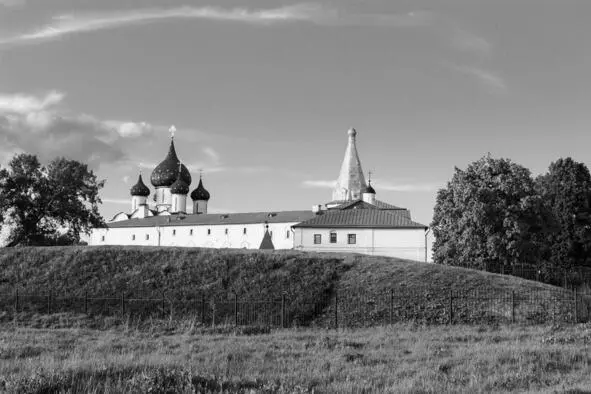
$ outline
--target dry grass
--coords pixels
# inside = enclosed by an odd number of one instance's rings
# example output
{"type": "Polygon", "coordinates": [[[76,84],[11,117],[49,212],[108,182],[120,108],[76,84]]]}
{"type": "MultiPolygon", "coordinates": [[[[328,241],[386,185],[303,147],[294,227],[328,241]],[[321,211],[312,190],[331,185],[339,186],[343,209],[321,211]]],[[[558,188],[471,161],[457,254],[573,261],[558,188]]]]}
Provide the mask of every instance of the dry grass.
{"type": "Polygon", "coordinates": [[[516,392],[578,393],[591,392],[590,360],[591,326],[452,326],[430,327],[404,325],[352,331],[292,330],[255,335],[236,333],[229,329],[207,330],[187,322],[174,328],[155,327],[139,330],[122,327],[106,331],[83,329],[34,329],[6,324],[0,327],[0,375],[7,391],[28,388],[30,393],[53,388],[57,392],[166,392],[218,392],[294,392],[375,393],[516,392]]]}

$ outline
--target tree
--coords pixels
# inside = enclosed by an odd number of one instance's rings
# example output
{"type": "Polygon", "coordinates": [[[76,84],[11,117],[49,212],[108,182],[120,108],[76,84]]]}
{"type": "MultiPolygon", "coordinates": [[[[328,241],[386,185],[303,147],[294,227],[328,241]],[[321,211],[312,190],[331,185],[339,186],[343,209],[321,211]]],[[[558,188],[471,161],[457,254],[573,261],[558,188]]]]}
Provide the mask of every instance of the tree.
{"type": "Polygon", "coordinates": [[[98,211],[98,206],[101,202],[97,192],[104,186],[104,181],[98,181],[93,171],[89,170],[86,164],[63,158],[56,158],[46,167],[42,166],[35,155],[19,154],[12,158],[7,167],[0,169],[0,220],[4,223],[10,223],[12,230],[8,240],[8,246],[71,244],[79,241],[81,232],[89,233],[91,227],[101,226],[105,223],[98,211]]]}
{"type": "Polygon", "coordinates": [[[501,272],[517,264],[528,263],[534,264],[537,260],[538,253],[533,236],[544,229],[544,215],[541,200],[536,193],[534,181],[529,170],[506,159],[495,159],[488,155],[469,165],[466,170],[455,169],[455,173],[447,186],[438,192],[432,225],[435,237],[434,250],[434,261],[439,264],[454,265],[501,272]]]}
{"type": "Polygon", "coordinates": [[[543,252],[545,263],[543,268],[544,274],[549,275],[557,271],[562,272],[576,266],[591,265],[591,261],[588,257],[591,251],[591,211],[590,207],[591,193],[591,176],[585,164],[577,162],[570,158],[560,159],[550,165],[547,173],[538,177],[536,181],[537,190],[542,198],[547,210],[551,213],[552,219],[556,225],[552,230],[540,235],[539,246],[543,252]]]}

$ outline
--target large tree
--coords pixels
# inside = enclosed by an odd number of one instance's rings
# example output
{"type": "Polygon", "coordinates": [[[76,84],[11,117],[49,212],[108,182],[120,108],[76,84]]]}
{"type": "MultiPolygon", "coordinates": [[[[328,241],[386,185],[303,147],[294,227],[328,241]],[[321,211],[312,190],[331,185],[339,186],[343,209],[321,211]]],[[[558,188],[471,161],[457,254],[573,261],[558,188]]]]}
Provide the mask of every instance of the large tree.
{"type": "Polygon", "coordinates": [[[0,221],[10,224],[11,230],[7,246],[28,245],[49,245],[75,243],[79,241],[81,232],[89,233],[91,227],[103,225],[104,221],[98,211],[98,206],[101,202],[98,194],[105,181],[98,181],[93,171],[89,170],[86,164],[63,158],[56,158],[47,166],[41,165],[37,157],[29,154],[17,154],[9,163],[7,168],[0,169],[0,221]]]}
{"type": "Polygon", "coordinates": [[[456,168],[453,176],[445,188],[439,190],[434,211],[433,230],[436,240],[434,244],[434,261],[439,264],[454,265],[497,271],[507,271],[511,266],[524,263],[535,263],[539,257],[533,236],[543,230],[543,210],[540,197],[536,194],[534,181],[529,170],[506,159],[496,159],[488,155],[471,164],[464,170],[456,168]]]}
{"type": "Polygon", "coordinates": [[[552,231],[547,232],[540,237],[539,247],[544,253],[544,261],[543,270],[546,276],[558,271],[562,272],[576,266],[590,265],[589,255],[591,251],[591,219],[590,210],[591,188],[591,176],[585,164],[576,162],[570,158],[561,159],[560,159],[550,165],[547,173],[538,177],[536,180],[538,191],[547,209],[552,214],[552,219],[556,225],[552,231]]]}

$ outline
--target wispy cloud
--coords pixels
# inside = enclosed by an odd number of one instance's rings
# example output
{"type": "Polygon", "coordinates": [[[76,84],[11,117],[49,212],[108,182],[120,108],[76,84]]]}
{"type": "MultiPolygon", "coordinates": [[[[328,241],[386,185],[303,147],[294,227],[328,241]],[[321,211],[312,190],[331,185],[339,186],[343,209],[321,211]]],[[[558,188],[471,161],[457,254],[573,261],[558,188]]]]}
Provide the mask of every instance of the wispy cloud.
{"type": "Polygon", "coordinates": [[[304,187],[313,188],[334,188],[336,184],[336,180],[306,180],[302,182],[302,186],[304,187]]]}
{"type": "Polygon", "coordinates": [[[383,191],[406,192],[429,192],[434,191],[441,187],[441,185],[437,183],[395,183],[383,182],[378,179],[372,182],[377,191],[383,190],[383,191]]]}
{"type": "Polygon", "coordinates": [[[145,24],[168,19],[188,19],[209,20],[244,23],[259,25],[269,25],[292,22],[307,22],[319,25],[332,26],[345,26],[408,27],[423,26],[430,23],[433,17],[432,13],[419,11],[402,14],[351,14],[313,4],[297,4],[276,8],[256,10],[244,8],[225,9],[216,7],[192,7],[188,6],[168,9],[144,9],[106,13],[100,13],[81,15],[62,15],[54,17],[51,22],[32,31],[0,39],[0,44],[24,44],[57,39],[61,37],[78,33],[112,29],[132,25],[145,24]]]}
{"type": "Polygon", "coordinates": [[[11,7],[21,6],[25,4],[26,2],[26,0],[0,0],[0,6],[11,7]]]}
{"type": "MultiPolygon", "coordinates": [[[[376,179],[372,181],[372,185],[378,192],[383,191],[410,192],[427,192],[437,190],[441,185],[434,183],[390,183],[376,179]]],[[[301,185],[308,188],[313,188],[332,189],[337,182],[333,180],[304,180],[301,185]]]]}
{"type": "Polygon", "coordinates": [[[483,37],[478,35],[473,32],[459,28],[454,28],[451,41],[453,47],[459,50],[471,53],[481,57],[489,57],[492,53],[492,44],[488,40],[483,37]]]}
{"type": "Polygon", "coordinates": [[[121,205],[129,205],[131,201],[130,199],[114,198],[101,198],[101,200],[103,203],[107,203],[121,205]]]}
{"type": "Polygon", "coordinates": [[[210,147],[205,147],[204,149],[203,147],[203,152],[206,156],[210,158],[211,161],[215,163],[219,163],[220,161],[220,156],[219,154],[214,148],[210,147]]]}
{"type": "Polygon", "coordinates": [[[471,77],[477,81],[488,93],[498,95],[508,93],[508,86],[504,78],[495,72],[478,67],[465,65],[461,66],[457,65],[450,66],[455,70],[471,77]]]}

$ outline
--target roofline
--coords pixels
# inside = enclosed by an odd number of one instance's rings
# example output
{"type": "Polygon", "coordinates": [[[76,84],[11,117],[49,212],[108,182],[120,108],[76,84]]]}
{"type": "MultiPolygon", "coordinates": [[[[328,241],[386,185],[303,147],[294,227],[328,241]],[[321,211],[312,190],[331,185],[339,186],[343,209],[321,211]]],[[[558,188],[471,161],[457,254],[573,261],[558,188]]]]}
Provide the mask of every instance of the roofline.
{"type": "Polygon", "coordinates": [[[328,228],[326,229],[335,228],[365,228],[369,229],[373,228],[390,229],[421,229],[426,230],[430,227],[424,225],[412,226],[400,226],[378,225],[327,225],[313,224],[309,225],[303,224],[297,224],[291,227],[294,228],[328,228]]]}

